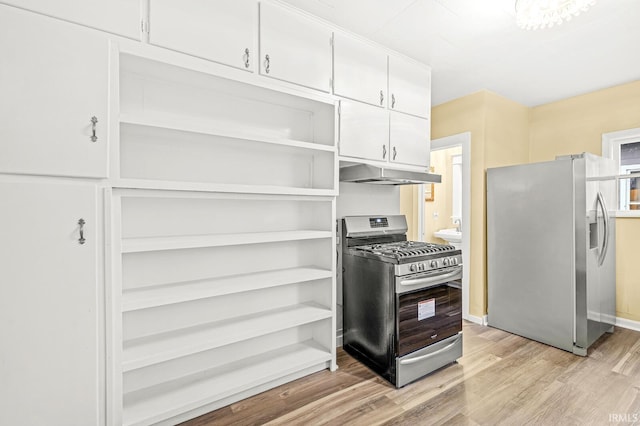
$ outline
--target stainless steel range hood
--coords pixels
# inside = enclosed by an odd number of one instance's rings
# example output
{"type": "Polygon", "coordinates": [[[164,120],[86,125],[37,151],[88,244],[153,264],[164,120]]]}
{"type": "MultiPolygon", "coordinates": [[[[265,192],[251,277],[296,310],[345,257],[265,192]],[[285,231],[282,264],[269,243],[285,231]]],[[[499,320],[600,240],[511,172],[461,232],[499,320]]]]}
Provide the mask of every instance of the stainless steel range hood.
{"type": "Polygon", "coordinates": [[[364,164],[359,164],[340,168],[340,181],[346,182],[365,183],[384,185],[403,185],[433,183],[441,183],[441,175],[424,172],[419,172],[386,168],[364,164]]]}

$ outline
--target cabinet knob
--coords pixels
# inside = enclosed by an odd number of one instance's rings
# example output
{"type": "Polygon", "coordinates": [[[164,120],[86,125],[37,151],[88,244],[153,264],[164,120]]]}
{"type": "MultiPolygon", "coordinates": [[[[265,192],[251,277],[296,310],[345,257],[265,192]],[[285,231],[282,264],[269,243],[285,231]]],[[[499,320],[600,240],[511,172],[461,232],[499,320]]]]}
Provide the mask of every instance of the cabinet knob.
{"type": "Polygon", "coordinates": [[[265,56],[265,72],[268,74],[270,71],[270,58],[268,54],[266,55],[265,56]]]}
{"type": "Polygon", "coordinates": [[[80,218],[78,221],[79,229],[79,236],[78,243],[82,245],[83,244],[85,244],[86,240],[84,237],[84,227],[85,223],[86,223],[84,219],[80,218]]]}
{"type": "Polygon", "coordinates": [[[384,94],[383,90],[380,90],[380,105],[383,106],[384,104],[384,94]]]}
{"type": "Polygon", "coordinates": [[[392,150],[393,151],[393,155],[392,153],[393,156],[392,159],[395,160],[397,155],[397,151],[395,145],[392,150]]]}
{"type": "Polygon", "coordinates": [[[249,48],[246,48],[244,52],[244,62],[245,68],[249,68],[250,64],[250,52],[249,48]]]}
{"type": "Polygon", "coordinates": [[[385,159],[386,159],[387,150],[386,145],[383,145],[383,153],[382,158],[385,159]]]}
{"type": "Polygon", "coordinates": [[[96,126],[98,122],[98,120],[96,116],[92,116],[90,122],[91,120],[92,126],[92,135],[90,138],[90,139],[92,142],[96,142],[98,139],[96,135],[96,126]]]}
{"type": "Polygon", "coordinates": [[[394,94],[392,94],[391,103],[391,107],[394,108],[395,108],[396,99],[394,94]]]}

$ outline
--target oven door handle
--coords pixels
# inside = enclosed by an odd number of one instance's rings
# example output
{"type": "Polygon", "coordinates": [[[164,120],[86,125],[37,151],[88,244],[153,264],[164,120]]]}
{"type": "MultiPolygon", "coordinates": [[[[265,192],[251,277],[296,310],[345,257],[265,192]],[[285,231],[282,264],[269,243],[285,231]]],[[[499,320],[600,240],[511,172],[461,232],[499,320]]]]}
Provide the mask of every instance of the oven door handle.
{"type": "Polygon", "coordinates": [[[446,282],[450,280],[455,279],[462,278],[462,268],[458,267],[454,271],[447,273],[443,274],[439,274],[426,277],[409,279],[404,280],[400,280],[400,286],[414,286],[428,284],[438,284],[446,282]]]}
{"type": "Polygon", "coordinates": [[[420,356],[413,358],[402,360],[400,360],[400,365],[407,365],[423,361],[424,360],[437,355],[443,352],[447,351],[457,344],[460,338],[460,334],[453,342],[446,346],[431,353],[420,356]]]}

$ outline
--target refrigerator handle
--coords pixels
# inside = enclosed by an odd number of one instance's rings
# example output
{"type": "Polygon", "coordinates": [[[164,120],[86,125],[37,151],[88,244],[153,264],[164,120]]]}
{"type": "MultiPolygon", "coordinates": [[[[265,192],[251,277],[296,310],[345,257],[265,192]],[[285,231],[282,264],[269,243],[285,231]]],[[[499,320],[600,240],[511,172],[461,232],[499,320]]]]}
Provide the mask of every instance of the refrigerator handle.
{"type": "Polygon", "coordinates": [[[602,210],[603,216],[603,226],[604,224],[602,246],[598,260],[598,265],[601,266],[604,262],[607,252],[609,243],[610,235],[610,230],[609,223],[610,219],[604,198],[601,192],[598,190],[597,197],[597,203],[602,210]]]}

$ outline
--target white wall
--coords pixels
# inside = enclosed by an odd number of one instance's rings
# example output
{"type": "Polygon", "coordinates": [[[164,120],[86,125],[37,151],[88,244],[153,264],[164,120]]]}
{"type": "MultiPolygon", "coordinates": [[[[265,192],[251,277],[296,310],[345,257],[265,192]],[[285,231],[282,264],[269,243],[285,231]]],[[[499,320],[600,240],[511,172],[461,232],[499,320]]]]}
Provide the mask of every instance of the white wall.
{"type": "Polygon", "coordinates": [[[382,185],[358,183],[352,183],[342,182],[339,186],[339,196],[337,200],[336,210],[337,218],[340,219],[345,216],[364,215],[383,215],[400,214],[400,187],[393,185],[382,185]]]}

